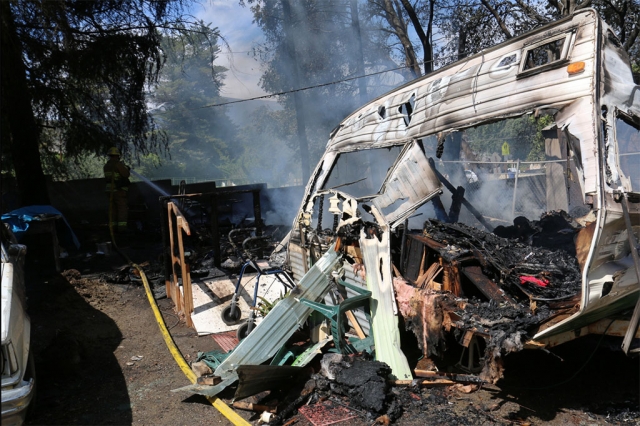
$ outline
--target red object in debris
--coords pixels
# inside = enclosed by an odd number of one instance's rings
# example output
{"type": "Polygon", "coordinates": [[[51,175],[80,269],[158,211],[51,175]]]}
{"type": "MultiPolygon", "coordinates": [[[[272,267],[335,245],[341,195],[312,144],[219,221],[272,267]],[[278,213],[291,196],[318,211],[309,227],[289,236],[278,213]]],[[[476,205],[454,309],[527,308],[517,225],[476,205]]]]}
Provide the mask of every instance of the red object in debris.
{"type": "Polygon", "coordinates": [[[546,287],[549,283],[550,282],[546,279],[541,279],[531,276],[520,276],[520,284],[523,285],[526,283],[531,283],[536,285],[540,287],[546,287]]]}

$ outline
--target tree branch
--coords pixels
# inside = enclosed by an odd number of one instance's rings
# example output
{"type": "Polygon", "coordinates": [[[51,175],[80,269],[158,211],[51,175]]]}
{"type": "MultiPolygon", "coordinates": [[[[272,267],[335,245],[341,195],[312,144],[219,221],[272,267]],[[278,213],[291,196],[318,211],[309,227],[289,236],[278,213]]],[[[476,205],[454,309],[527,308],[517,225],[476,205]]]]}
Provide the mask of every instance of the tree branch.
{"type": "Polygon", "coordinates": [[[535,9],[531,7],[522,0],[516,0],[517,4],[521,7],[526,15],[533,20],[534,20],[540,24],[544,23],[548,23],[549,21],[548,19],[538,13],[535,9]]]}
{"type": "Polygon", "coordinates": [[[505,35],[507,39],[509,39],[513,37],[511,33],[502,19],[496,10],[489,4],[487,0],[481,0],[482,3],[487,9],[494,17],[496,20],[502,31],[505,35]]]}
{"type": "Polygon", "coordinates": [[[431,32],[431,24],[433,17],[433,1],[430,1],[430,12],[428,32],[426,34],[419,20],[414,8],[408,0],[401,0],[402,5],[407,13],[420,40],[423,48],[423,60],[425,72],[426,73],[432,72],[432,66],[431,62],[432,56],[432,47],[430,42],[431,32]]]}

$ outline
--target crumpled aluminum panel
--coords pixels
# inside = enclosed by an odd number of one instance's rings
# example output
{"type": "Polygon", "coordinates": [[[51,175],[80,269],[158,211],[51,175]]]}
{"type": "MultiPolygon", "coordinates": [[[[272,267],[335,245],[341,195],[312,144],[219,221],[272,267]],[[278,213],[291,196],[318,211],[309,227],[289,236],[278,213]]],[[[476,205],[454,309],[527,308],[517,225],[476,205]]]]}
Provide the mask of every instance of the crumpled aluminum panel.
{"type": "Polygon", "coordinates": [[[402,353],[398,324],[397,309],[392,281],[390,258],[389,230],[385,230],[380,241],[376,238],[367,238],[363,230],[360,234],[360,246],[363,254],[366,273],[367,290],[371,291],[371,308],[372,324],[375,346],[376,360],[384,362],[391,367],[393,376],[399,380],[409,380],[413,378],[406,356],[402,353]]]}
{"type": "Polygon", "coordinates": [[[300,281],[297,287],[284,299],[277,303],[269,313],[256,327],[234,350],[213,373],[222,378],[222,382],[215,386],[208,386],[194,385],[176,389],[209,396],[215,396],[238,379],[236,368],[241,365],[259,365],[271,358],[286,342],[308,317],[312,309],[298,302],[300,298],[316,301],[321,300],[328,291],[331,284],[331,274],[342,259],[332,246],[310,269],[300,281]]]}

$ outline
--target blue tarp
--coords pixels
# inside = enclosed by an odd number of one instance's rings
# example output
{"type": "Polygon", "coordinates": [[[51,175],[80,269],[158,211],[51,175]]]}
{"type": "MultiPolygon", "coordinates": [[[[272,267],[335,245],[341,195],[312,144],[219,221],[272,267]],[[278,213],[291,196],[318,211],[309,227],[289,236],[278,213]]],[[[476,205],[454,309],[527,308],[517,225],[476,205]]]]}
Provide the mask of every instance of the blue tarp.
{"type": "Polygon", "coordinates": [[[69,248],[70,243],[74,245],[76,249],[80,249],[80,243],[63,214],[53,207],[48,205],[34,205],[17,209],[2,215],[2,222],[7,223],[11,226],[11,229],[19,243],[29,227],[29,223],[44,217],[55,215],[59,215],[65,224],[57,222],[56,230],[60,244],[65,248],[69,248]]]}

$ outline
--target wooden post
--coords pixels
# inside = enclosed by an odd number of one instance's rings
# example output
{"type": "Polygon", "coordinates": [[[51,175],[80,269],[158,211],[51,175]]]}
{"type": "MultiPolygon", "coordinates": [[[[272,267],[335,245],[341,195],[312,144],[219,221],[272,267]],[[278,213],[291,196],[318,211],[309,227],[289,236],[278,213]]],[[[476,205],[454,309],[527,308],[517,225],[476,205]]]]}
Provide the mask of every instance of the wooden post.
{"type": "Polygon", "coordinates": [[[210,216],[213,244],[215,248],[213,258],[214,264],[217,268],[221,268],[221,248],[219,227],[218,208],[218,196],[215,190],[216,186],[214,181],[214,193],[211,197],[211,212],[210,216]]]}
{"type": "Polygon", "coordinates": [[[174,302],[176,312],[184,314],[186,325],[192,327],[191,313],[193,312],[193,300],[189,266],[185,260],[185,256],[182,233],[190,234],[190,229],[188,223],[178,208],[173,202],[168,202],[168,215],[169,227],[172,274],[171,286],[169,294],[174,302]],[[181,293],[176,271],[176,265],[180,265],[182,280],[182,291],[181,293]],[[178,252],[179,256],[176,256],[173,221],[175,215],[178,252]]]}

